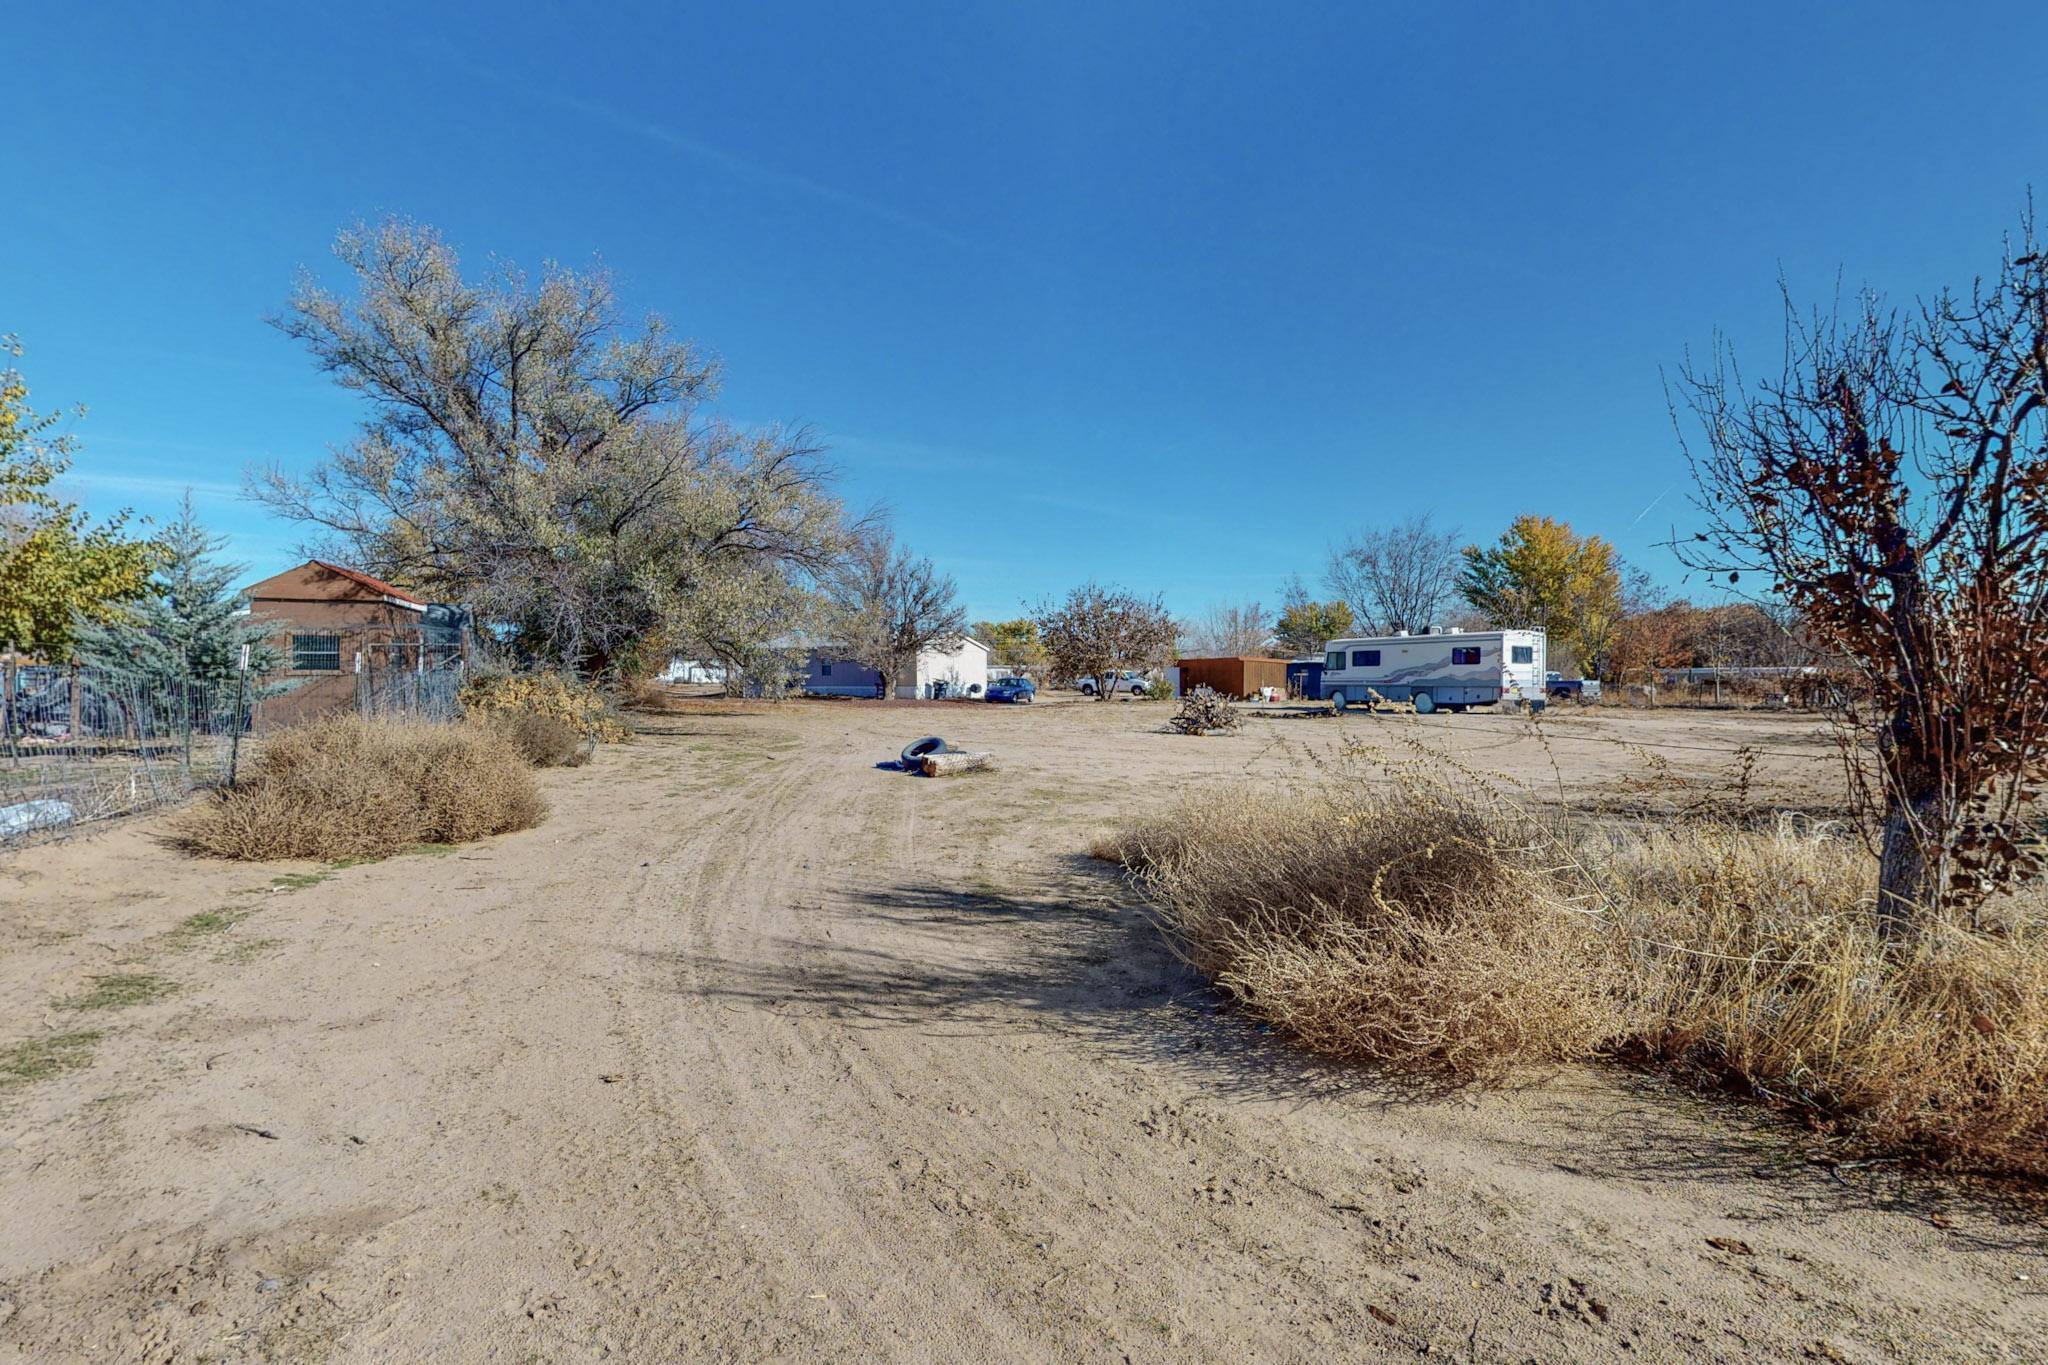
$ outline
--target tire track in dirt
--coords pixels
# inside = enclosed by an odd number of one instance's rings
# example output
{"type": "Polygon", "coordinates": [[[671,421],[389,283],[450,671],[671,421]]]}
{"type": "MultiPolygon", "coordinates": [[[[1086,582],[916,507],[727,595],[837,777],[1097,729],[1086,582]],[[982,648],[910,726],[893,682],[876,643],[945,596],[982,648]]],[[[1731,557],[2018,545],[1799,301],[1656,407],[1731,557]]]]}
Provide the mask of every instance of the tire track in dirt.
{"type": "MultiPolygon", "coordinates": [[[[749,1286],[756,1299],[781,1300],[785,1329],[808,1347],[900,1352],[912,1340],[939,1355],[1116,1355],[1235,1335],[1269,1356],[1348,1332],[1388,1335],[1338,1287],[1387,1290],[1398,1277],[1334,1244],[1345,1240],[1341,1219],[1316,1206],[1318,1233],[1334,1245],[1264,1257],[1271,1244],[1241,1216],[1287,1192],[1276,1167],[1234,1144],[1222,1124],[1171,1117],[1181,1112],[1164,1094],[1137,1119],[1130,1102],[1157,1088],[1126,1074],[1090,1084],[1094,1058],[1070,1055],[1054,1018],[1016,1010],[999,993],[1052,986],[1044,944],[1004,934],[992,944],[958,945],[984,928],[968,913],[925,915],[906,939],[884,900],[864,902],[835,885],[826,850],[866,849],[889,856],[833,868],[839,883],[894,877],[915,889],[926,863],[910,833],[932,788],[915,780],[876,786],[865,759],[787,769],[750,790],[745,809],[718,824],[715,843],[689,890],[695,905],[676,961],[679,1005],[657,1009],[633,1028],[636,1037],[661,1039],[647,1061],[723,1079],[723,1115],[699,1174],[717,1182],[708,1198],[742,1212],[728,1221],[741,1230],[774,1229],[773,1241],[738,1258],[763,1274],[749,1286]],[[1172,1224],[1170,1244],[1204,1254],[1177,1275],[1156,1264],[1163,1221],[1172,1224]],[[1128,1296],[1134,1289],[1156,1300],[1136,1339],[1128,1296]],[[1144,1160],[1148,1126],[1170,1134],[1165,1162],[1144,1160]],[[1263,1323],[1245,1310],[1251,1297],[1279,1308],[1263,1323]],[[991,952],[1039,958],[1021,963],[975,961],[991,952]]],[[[1148,994],[1191,984],[1155,951],[1148,994]]],[[[1053,894],[1102,890],[1056,882],[1053,894]]],[[[1293,1192],[1307,1206],[1322,1199],[1316,1190],[1293,1192]]],[[[932,846],[930,864],[946,862],[947,849],[932,846]]]]}
{"type": "MultiPolygon", "coordinates": [[[[1042,832],[1004,838],[973,817],[974,790],[876,775],[863,748],[840,748],[754,785],[691,887],[698,905],[677,955],[677,1003],[650,1016],[644,1035],[695,1038],[670,1064],[711,1076],[724,1101],[706,1193],[748,1243],[755,1308],[733,1344],[818,1353],[1042,1358],[1151,1357],[1231,1349],[1270,1359],[1454,1349],[1625,1359],[1646,1349],[1680,1355],[1774,1354],[1791,1320],[1766,1313],[1654,1229],[1661,1219],[1696,1224],[1702,1211],[1662,1192],[1637,1209],[1604,1190],[1587,1207],[1619,1204],[1616,1221],[1541,1218],[1558,1178],[1502,1161],[1486,1138],[1517,1121],[1513,1098],[1490,1100],[1491,1122],[1425,1107],[1391,1124],[1297,1076],[1262,1077],[1257,1039],[1176,999],[1194,988],[1095,875],[1048,866],[1042,832]],[[1626,1283],[1646,1251],[1694,1281],[1677,1297],[1626,1283]],[[1313,1109],[1309,1124],[1285,1123],[1274,1102],[1313,1109]]],[[[1816,1321],[1859,1312],[1848,1298],[1788,1288],[1797,1273],[1749,1280],[1820,1309],[1816,1321]]]]}

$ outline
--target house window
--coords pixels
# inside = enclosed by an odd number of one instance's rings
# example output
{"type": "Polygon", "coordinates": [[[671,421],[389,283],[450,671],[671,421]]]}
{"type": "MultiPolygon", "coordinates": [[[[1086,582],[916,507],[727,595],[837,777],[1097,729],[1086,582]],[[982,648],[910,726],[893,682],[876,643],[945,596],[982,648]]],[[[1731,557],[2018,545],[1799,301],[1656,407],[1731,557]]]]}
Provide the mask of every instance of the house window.
{"type": "Polygon", "coordinates": [[[1326,671],[1341,671],[1345,665],[1345,656],[1343,650],[1335,650],[1327,653],[1324,666],[1326,671]]]}
{"type": "Polygon", "coordinates": [[[293,669],[301,671],[340,671],[340,636],[304,635],[292,635],[291,640],[293,669]]]}
{"type": "Polygon", "coordinates": [[[1355,650],[1351,652],[1351,666],[1358,668],[1379,666],[1381,661],[1381,651],[1375,650],[1355,650]]]}
{"type": "Polygon", "coordinates": [[[1453,647],[1451,654],[1451,661],[1453,665],[1475,665],[1479,663],[1481,651],[1478,647],[1453,647]]]}
{"type": "Polygon", "coordinates": [[[1534,662],[1533,653],[1533,646],[1525,645],[1511,646],[1511,662],[1515,664],[1530,664],[1534,662]]]}
{"type": "Polygon", "coordinates": [[[829,678],[832,674],[832,663],[828,660],[823,660],[820,665],[820,676],[829,678]]]}

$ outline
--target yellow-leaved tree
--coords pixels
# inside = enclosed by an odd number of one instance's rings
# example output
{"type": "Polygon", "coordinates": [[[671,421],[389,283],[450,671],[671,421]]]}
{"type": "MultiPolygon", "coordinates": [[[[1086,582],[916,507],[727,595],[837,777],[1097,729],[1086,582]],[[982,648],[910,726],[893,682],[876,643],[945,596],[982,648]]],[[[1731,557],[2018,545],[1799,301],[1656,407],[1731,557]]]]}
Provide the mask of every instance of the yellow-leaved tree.
{"type": "Polygon", "coordinates": [[[1598,673],[1607,659],[1622,612],[1622,565],[1611,543],[1595,535],[1579,536],[1567,522],[1526,514],[1517,518],[1494,546],[1467,546],[1462,552],[1464,567],[1458,588],[1467,602],[1497,627],[1511,629],[1542,628],[1548,633],[1551,667],[1562,669],[1572,665],[1588,677],[1598,673]]]}
{"type": "MultiPolygon", "coordinates": [[[[19,372],[10,366],[0,370],[0,643],[53,662],[69,660],[80,621],[107,622],[121,616],[127,604],[143,595],[163,553],[154,542],[129,537],[126,511],[95,526],[81,509],[58,498],[49,490],[70,465],[69,437],[50,434],[58,415],[36,413],[27,405],[28,389],[19,372]]],[[[0,337],[0,355],[18,356],[22,349],[12,336],[0,337]]]]}

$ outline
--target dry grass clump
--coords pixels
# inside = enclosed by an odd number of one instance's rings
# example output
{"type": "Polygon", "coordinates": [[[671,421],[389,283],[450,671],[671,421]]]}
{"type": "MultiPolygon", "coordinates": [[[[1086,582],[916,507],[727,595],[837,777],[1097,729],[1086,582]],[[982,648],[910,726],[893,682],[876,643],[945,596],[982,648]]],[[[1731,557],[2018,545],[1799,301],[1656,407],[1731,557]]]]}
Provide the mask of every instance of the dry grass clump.
{"type": "Polygon", "coordinates": [[[479,673],[463,684],[459,696],[465,715],[471,717],[514,712],[528,712],[558,718],[599,743],[625,742],[631,732],[615,715],[611,701],[596,683],[582,683],[554,673],[499,674],[479,673]]]}
{"type": "Polygon", "coordinates": [[[1870,925],[1875,866],[1859,841],[1789,818],[1768,829],[1715,821],[1593,822],[1409,771],[1394,788],[1344,783],[1246,809],[1193,804],[1117,833],[1095,852],[1129,866],[1147,888],[1162,926],[1188,959],[1257,1016],[1319,1053],[1466,1080],[1498,1081],[1523,1064],[1611,1058],[1658,1065],[1704,1085],[1779,1104],[1870,1147],[1982,1170],[2048,1175],[2048,899],[2037,894],[2002,905],[1996,933],[1940,926],[1908,950],[1887,955],[1870,925]]]}
{"type": "Polygon", "coordinates": [[[172,837],[186,849],[203,855],[243,860],[366,858],[388,856],[423,843],[460,843],[537,824],[546,812],[528,765],[496,727],[434,724],[342,715],[316,719],[268,737],[234,791],[220,791],[179,816],[172,837]]]}
{"type": "Polygon", "coordinates": [[[1608,936],[1615,952],[1633,961],[1643,1023],[1627,1044],[1709,1083],[1795,1108],[1881,1147],[1988,1169],[2048,1174],[2048,907],[2036,891],[2005,901],[1994,933],[1940,924],[1907,948],[1888,953],[1872,928],[1874,865],[1861,843],[1784,822],[1774,831],[1746,831],[1715,825],[1638,828],[1615,840],[1598,867],[1618,905],[1608,936]]]}
{"type": "Polygon", "coordinates": [[[556,714],[522,709],[509,709],[473,714],[468,723],[484,726],[498,732],[530,766],[543,768],[584,765],[592,757],[594,741],[572,722],[556,714]]]}
{"type": "Polygon", "coordinates": [[[1598,946],[1598,925],[1561,906],[1519,823],[1443,788],[1395,796],[1361,793],[1338,802],[1308,793],[1247,810],[1195,805],[1128,830],[1096,850],[1140,872],[1168,934],[1197,969],[1268,1022],[1322,1054],[1469,1079],[1498,1079],[1519,1064],[1563,1061],[1585,1055],[1626,1026],[1625,973],[1598,946]]]}
{"type": "Polygon", "coordinates": [[[653,676],[629,675],[620,679],[618,686],[618,702],[622,707],[632,710],[661,710],[669,695],[668,687],[653,676]]]}

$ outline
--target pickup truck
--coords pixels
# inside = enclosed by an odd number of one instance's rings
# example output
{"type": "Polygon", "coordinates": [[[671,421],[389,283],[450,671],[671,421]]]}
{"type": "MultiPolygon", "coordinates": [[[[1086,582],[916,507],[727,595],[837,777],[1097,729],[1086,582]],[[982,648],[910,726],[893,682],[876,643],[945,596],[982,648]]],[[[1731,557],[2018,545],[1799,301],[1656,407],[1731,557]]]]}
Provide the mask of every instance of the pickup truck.
{"type": "Polygon", "coordinates": [[[1566,679],[1560,673],[1554,671],[1546,673],[1545,692],[1549,698],[1587,702],[1597,700],[1601,694],[1601,683],[1595,679],[1566,679]]]}

